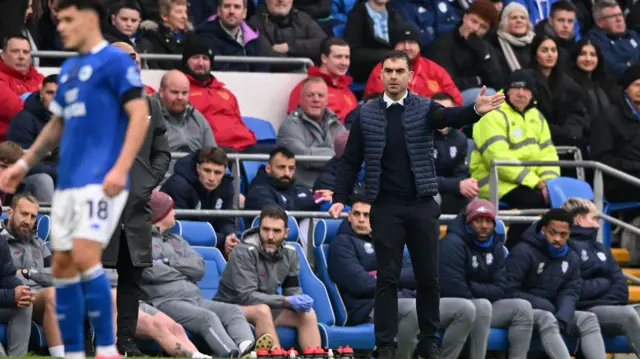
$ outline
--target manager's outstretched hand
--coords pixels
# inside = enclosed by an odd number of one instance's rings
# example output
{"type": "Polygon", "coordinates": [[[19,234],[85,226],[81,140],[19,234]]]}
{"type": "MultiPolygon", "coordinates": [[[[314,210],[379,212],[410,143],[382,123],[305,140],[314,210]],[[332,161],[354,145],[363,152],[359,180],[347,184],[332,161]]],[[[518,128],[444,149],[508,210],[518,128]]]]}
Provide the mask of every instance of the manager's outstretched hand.
{"type": "Polygon", "coordinates": [[[500,105],[504,102],[505,98],[504,93],[499,93],[489,96],[485,96],[486,90],[486,86],[483,86],[476,99],[475,109],[479,114],[483,115],[487,113],[500,107],[500,105]]]}

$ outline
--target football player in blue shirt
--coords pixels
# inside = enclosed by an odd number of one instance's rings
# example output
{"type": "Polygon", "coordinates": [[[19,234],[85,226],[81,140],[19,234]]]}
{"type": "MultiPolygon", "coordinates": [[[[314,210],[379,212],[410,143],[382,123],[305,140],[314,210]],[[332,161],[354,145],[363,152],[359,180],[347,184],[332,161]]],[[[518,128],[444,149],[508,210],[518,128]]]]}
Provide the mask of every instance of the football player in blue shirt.
{"type": "Polygon", "coordinates": [[[0,174],[0,189],[13,193],[26,172],[60,142],[60,163],[58,169],[57,187],[53,199],[51,217],[52,221],[53,275],[55,279],[57,315],[67,358],[84,359],[84,316],[88,315],[96,332],[96,359],[120,359],[114,343],[113,317],[109,282],[100,263],[102,252],[116,227],[128,196],[128,173],[147,132],[148,120],[148,106],[143,94],[140,74],[133,59],[119,49],[109,46],[102,36],[100,24],[105,12],[99,0],[60,0],[58,7],[58,30],[66,49],[78,51],[79,55],[70,58],[63,63],[58,77],[59,85],[57,93],[49,108],[53,115],[32,146],[18,162],[0,174]]]}

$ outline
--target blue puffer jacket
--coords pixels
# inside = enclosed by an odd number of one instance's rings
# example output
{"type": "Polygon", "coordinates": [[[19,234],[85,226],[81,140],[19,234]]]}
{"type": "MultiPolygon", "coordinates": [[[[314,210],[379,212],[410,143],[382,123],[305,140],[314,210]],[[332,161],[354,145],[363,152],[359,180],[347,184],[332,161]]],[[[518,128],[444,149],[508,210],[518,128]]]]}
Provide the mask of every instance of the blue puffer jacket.
{"type": "Polygon", "coordinates": [[[577,253],[580,258],[580,271],[583,282],[579,301],[576,307],[581,310],[585,310],[595,306],[610,305],[624,305],[628,304],[628,298],[629,294],[627,282],[620,267],[615,260],[609,248],[603,244],[597,242],[597,229],[574,226],[571,231],[571,238],[568,245],[577,253]]]}
{"type": "Polygon", "coordinates": [[[575,252],[567,248],[566,253],[562,256],[554,258],[549,250],[547,241],[540,232],[539,222],[535,222],[524,233],[521,240],[511,251],[506,261],[506,295],[515,298],[520,298],[529,301],[534,309],[541,309],[554,313],[555,317],[566,325],[573,318],[582,285],[579,258],[575,252]]]}
{"type": "MultiPolygon", "coordinates": [[[[369,322],[369,316],[373,309],[376,286],[376,278],[368,272],[377,270],[376,254],[373,245],[371,235],[362,236],[355,233],[348,221],[344,220],[338,229],[338,233],[329,246],[327,262],[330,277],[337,285],[346,308],[348,315],[347,325],[355,325],[369,322]]],[[[403,298],[415,297],[416,284],[410,260],[405,256],[401,273],[398,284],[399,288],[398,297],[403,298]]]]}
{"type": "Polygon", "coordinates": [[[260,210],[268,205],[277,205],[288,211],[294,211],[317,210],[320,206],[315,203],[312,190],[306,188],[295,186],[295,179],[291,184],[283,186],[266,173],[264,166],[261,166],[256,176],[249,186],[249,190],[245,202],[245,209],[260,210]]]}
{"type": "Polygon", "coordinates": [[[627,63],[634,65],[640,64],[640,35],[632,30],[627,30],[623,36],[612,36],[608,35],[603,31],[595,27],[588,32],[588,38],[600,47],[601,51],[606,63],[614,76],[620,80],[628,66],[627,63]]]}
{"type": "Polygon", "coordinates": [[[407,21],[415,25],[420,31],[420,44],[422,49],[426,49],[431,42],[439,35],[451,31],[460,23],[461,19],[454,7],[450,6],[446,0],[441,0],[437,1],[431,0],[395,0],[390,2],[391,6],[395,10],[407,21]]]}
{"type": "Polygon", "coordinates": [[[469,169],[467,164],[465,164],[467,153],[468,144],[466,136],[460,131],[456,129],[450,129],[448,133],[445,135],[438,131],[434,132],[435,159],[438,187],[438,192],[443,193],[459,195],[460,193],[459,187],[460,181],[469,178],[469,169]]]}
{"type": "MultiPolygon", "coordinates": [[[[170,195],[174,201],[175,209],[201,209],[205,210],[222,209],[233,209],[233,200],[234,196],[233,177],[225,174],[219,186],[212,191],[206,190],[202,185],[198,177],[196,166],[197,152],[176,161],[174,168],[174,173],[161,188],[161,191],[170,195]]],[[[217,247],[223,249],[226,236],[235,232],[235,221],[233,217],[203,217],[198,220],[207,221],[212,225],[216,232],[217,236],[217,247]]]]}
{"type": "Polygon", "coordinates": [[[485,243],[486,247],[481,246],[476,240],[476,236],[466,224],[464,214],[459,214],[453,222],[448,226],[446,236],[440,241],[439,258],[439,270],[441,297],[478,298],[485,298],[493,302],[504,298],[505,270],[504,234],[494,233],[490,239],[485,243]]]}

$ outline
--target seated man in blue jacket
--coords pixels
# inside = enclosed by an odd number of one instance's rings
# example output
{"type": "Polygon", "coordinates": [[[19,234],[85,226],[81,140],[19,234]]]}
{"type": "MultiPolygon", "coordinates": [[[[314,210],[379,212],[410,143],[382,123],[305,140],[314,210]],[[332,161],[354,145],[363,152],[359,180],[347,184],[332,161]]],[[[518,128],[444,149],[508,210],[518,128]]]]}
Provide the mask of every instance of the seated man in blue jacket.
{"type": "Polygon", "coordinates": [[[569,245],[581,258],[580,266],[583,282],[580,297],[576,308],[594,313],[597,317],[603,334],[609,336],[626,335],[630,348],[640,356],[640,317],[634,307],[627,305],[629,296],[628,285],[621,269],[607,246],[597,241],[599,223],[596,217],[597,210],[593,202],[583,198],[574,197],[567,200],[562,207],[574,216],[574,220],[569,245]]]}
{"type": "MultiPolygon", "coordinates": [[[[162,187],[161,191],[167,193],[174,201],[176,209],[219,210],[233,209],[234,189],[232,176],[225,173],[228,163],[227,155],[221,147],[206,147],[177,161],[174,166],[174,173],[162,187]]],[[[206,217],[201,220],[210,222],[216,232],[217,238],[217,246],[224,254],[240,241],[236,236],[236,226],[234,217],[206,217]]]]}
{"type": "Polygon", "coordinates": [[[508,299],[504,292],[505,276],[505,234],[496,232],[496,207],[490,202],[483,199],[476,199],[469,204],[464,211],[447,227],[447,233],[440,243],[439,256],[439,272],[441,297],[469,298],[476,307],[476,319],[469,339],[473,349],[470,354],[470,358],[484,358],[487,347],[488,328],[509,328],[509,359],[526,359],[533,329],[533,311],[530,303],[522,299],[508,299]],[[474,332],[482,333],[483,337],[474,335],[474,332]]]}
{"type": "Polygon", "coordinates": [[[250,184],[245,203],[245,209],[260,210],[269,205],[278,205],[286,211],[294,211],[317,210],[319,206],[314,199],[313,192],[309,189],[296,186],[294,178],[296,167],[296,163],[295,154],[291,151],[284,147],[278,147],[270,152],[268,164],[264,167],[261,167],[257,175],[250,184]]]}
{"type": "Polygon", "coordinates": [[[534,310],[534,325],[540,336],[545,351],[550,358],[569,358],[570,354],[559,332],[579,338],[582,352],[587,359],[600,359],[606,357],[604,345],[597,318],[593,313],[575,310],[579,298],[582,284],[580,273],[580,260],[577,254],[569,248],[568,243],[573,216],[564,209],[555,208],[550,210],[538,221],[533,223],[523,234],[521,239],[512,249],[506,261],[506,294],[514,298],[521,298],[530,302],[534,310]]]}
{"type": "MultiPolygon", "coordinates": [[[[377,262],[371,235],[370,216],[371,205],[365,197],[354,196],[351,202],[352,206],[348,214],[348,220],[342,223],[335,238],[331,242],[328,253],[328,269],[330,277],[337,285],[347,310],[348,316],[347,326],[373,322],[374,297],[376,292],[376,274],[377,262]]],[[[419,331],[417,320],[415,296],[416,282],[409,257],[405,255],[398,284],[398,347],[395,353],[395,359],[410,359],[417,344],[417,335],[419,331]]],[[[450,359],[457,358],[473,325],[476,311],[472,303],[468,300],[460,298],[442,298],[440,302],[440,316],[441,326],[446,329],[441,346],[443,358],[450,359]]],[[[485,342],[489,329],[487,325],[485,337],[485,342]]]]}

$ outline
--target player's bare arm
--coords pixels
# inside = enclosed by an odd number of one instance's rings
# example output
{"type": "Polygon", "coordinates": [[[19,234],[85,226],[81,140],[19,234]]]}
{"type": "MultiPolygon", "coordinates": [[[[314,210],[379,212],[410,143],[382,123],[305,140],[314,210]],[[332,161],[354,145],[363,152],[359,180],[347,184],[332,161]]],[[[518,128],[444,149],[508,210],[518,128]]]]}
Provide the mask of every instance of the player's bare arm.
{"type": "Polygon", "coordinates": [[[123,146],[119,156],[113,167],[104,179],[104,192],[109,196],[114,196],[121,192],[126,184],[126,177],[129,172],[147,133],[148,125],[148,107],[147,100],[143,97],[130,100],[123,106],[129,117],[129,122],[123,146]]]}

